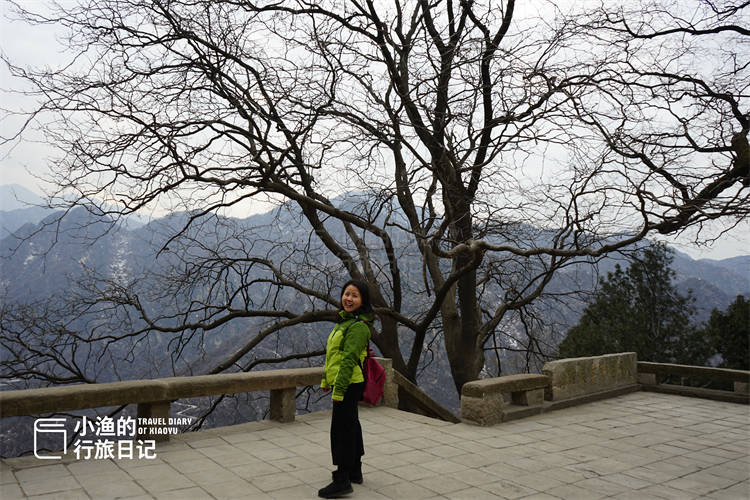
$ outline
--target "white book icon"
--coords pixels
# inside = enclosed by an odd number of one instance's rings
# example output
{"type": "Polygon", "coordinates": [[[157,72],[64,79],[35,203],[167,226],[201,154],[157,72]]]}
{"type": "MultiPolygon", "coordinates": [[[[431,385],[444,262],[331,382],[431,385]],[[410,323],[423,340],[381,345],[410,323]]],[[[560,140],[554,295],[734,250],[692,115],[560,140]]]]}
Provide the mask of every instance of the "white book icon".
{"type": "Polygon", "coordinates": [[[59,434],[62,438],[62,453],[64,456],[67,452],[67,432],[65,428],[66,418],[41,418],[34,421],[34,454],[37,459],[61,459],[63,456],[51,455],[39,455],[38,452],[37,436],[41,433],[48,434],[59,434]]]}

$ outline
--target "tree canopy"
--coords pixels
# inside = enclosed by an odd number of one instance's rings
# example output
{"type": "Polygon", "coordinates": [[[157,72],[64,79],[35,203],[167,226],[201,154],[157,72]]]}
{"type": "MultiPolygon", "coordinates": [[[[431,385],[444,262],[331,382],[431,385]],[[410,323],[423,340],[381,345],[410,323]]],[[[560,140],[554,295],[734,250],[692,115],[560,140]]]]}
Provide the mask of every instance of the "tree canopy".
{"type": "Polygon", "coordinates": [[[694,307],[691,295],[682,296],[675,288],[672,282],[675,272],[670,268],[673,258],[669,249],[662,244],[644,249],[635,256],[626,271],[617,265],[615,271],[600,279],[599,285],[578,324],[568,331],[567,335],[559,347],[559,357],[571,357],[592,356],[620,352],[636,352],[639,360],[657,362],[683,361],[686,340],[690,338],[695,328],[691,323],[694,307]]]}
{"type": "Polygon", "coordinates": [[[708,223],[720,218],[732,224],[746,218],[750,209],[747,89],[750,84],[748,9],[746,2],[656,0],[576,3],[495,1],[375,1],[83,0],[56,4],[50,10],[34,11],[34,4],[17,3],[16,15],[25,22],[55,25],[63,29],[70,59],[57,68],[40,68],[4,58],[12,73],[28,83],[24,93],[38,100],[21,131],[4,141],[9,146],[37,126],[61,153],[53,162],[51,183],[68,209],[78,204],[116,218],[147,209],[187,209],[190,217],[170,234],[159,255],[174,264],[170,276],[124,283],[109,275],[90,282],[87,291],[97,298],[78,310],[116,323],[117,329],[98,328],[80,335],[89,343],[141,339],[155,331],[190,340],[243,317],[265,321],[211,370],[250,369],[255,346],[296,326],[333,320],[339,286],[348,276],[369,282],[379,322],[373,341],[398,369],[414,380],[427,345],[438,335],[444,344],[456,389],[479,376],[485,364],[485,348],[507,346],[555,274],[576,262],[589,261],[658,233],[673,234],[690,229],[701,239],[708,223]],[[222,235],[211,248],[201,248],[190,235],[194,227],[210,225],[212,214],[268,198],[294,208],[308,234],[289,233],[265,245],[254,231],[222,235]],[[143,307],[145,296],[157,297],[165,306],[150,310],[143,307]],[[173,296],[190,297],[183,310],[173,311],[173,296]],[[262,269],[262,278],[245,279],[250,269],[262,269]]]}
{"type": "Polygon", "coordinates": [[[711,315],[702,333],[705,340],[712,352],[720,355],[721,359],[719,366],[726,368],[745,370],[750,370],[750,304],[743,295],[739,295],[731,305],[724,312],[717,310],[712,311],[711,315]]]}

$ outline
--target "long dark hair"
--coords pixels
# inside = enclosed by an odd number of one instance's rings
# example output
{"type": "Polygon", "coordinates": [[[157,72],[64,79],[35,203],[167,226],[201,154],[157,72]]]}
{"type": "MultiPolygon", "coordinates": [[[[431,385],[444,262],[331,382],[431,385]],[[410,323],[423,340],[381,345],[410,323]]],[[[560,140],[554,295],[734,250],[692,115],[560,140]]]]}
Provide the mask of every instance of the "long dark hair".
{"type": "Polygon", "coordinates": [[[369,288],[367,284],[358,280],[349,280],[343,285],[339,298],[343,297],[346,288],[351,285],[355,286],[359,291],[362,301],[361,306],[353,314],[358,315],[364,313],[372,313],[373,309],[370,300],[369,288]]]}

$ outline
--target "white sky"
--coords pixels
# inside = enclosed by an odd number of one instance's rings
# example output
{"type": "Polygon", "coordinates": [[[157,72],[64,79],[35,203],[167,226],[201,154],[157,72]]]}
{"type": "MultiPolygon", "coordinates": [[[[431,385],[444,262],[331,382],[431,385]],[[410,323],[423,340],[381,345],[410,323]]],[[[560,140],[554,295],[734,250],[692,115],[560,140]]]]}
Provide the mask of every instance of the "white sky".
{"type": "MultiPolygon", "coordinates": [[[[8,21],[6,17],[10,6],[4,2],[0,7],[0,50],[14,61],[23,61],[33,65],[53,65],[60,60],[60,46],[56,41],[54,32],[49,28],[36,28],[8,21]]],[[[12,149],[0,146],[0,184],[18,184],[40,194],[44,192],[44,185],[34,176],[44,176],[46,172],[46,158],[54,154],[54,150],[32,135],[12,149]]],[[[706,258],[719,259],[750,254],[750,221],[745,221],[741,225],[722,235],[713,244],[699,248],[691,243],[693,234],[686,234],[679,237],[659,238],[663,240],[695,258],[706,258]]],[[[0,116],[0,135],[5,137],[17,130],[19,123],[18,119],[7,115],[5,110],[23,105],[23,97],[7,91],[19,85],[10,76],[6,68],[0,66],[0,106],[3,110],[0,116]]],[[[270,205],[260,203],[254,206],[244,205],[241,209],[242,216],[268,210],[270,205]]],[[[720,222],[712,231],[713,235],[719,234],[722,227],[720,222]]],[[[27,5],[31,2],[41,4],[40,0],[20,0],[27,5]]]]}

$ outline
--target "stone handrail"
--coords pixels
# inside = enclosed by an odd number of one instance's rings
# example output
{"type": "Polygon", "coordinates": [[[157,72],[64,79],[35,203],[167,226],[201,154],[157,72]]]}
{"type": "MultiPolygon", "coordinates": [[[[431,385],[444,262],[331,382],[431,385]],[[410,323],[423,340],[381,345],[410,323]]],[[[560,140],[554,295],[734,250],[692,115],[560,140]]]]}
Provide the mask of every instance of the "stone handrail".
{"type": "Polygon", "coordinates": [[[294,421],[296,387],[319,384],[323,373],[323,367],[308,368],[286,369],[196,376],[124,381],[105,383],[72,385],[0,392],[0,418],[131,404],[137,404],[137,422],[148,422],[139,426],[139,434],[157,440],[167,440],[169,434],[160,430],[169,419],[171,402],[178,399],[266,390],[270,390],[270,419],[285,422],[294,421]]]}
{"type": "Polygon", "coordinates": [[[542,372],[550,377],[550,385],[546,399],[553,401],[567,400],[582,397],[588,397],[599,392],[611,395],[613,391],[637,389],[637,357],[635,352],[624,352],[597,356],[562,359],[545,363],[542,372]]]}
{"type": "Polygon", "coordinates": [[[677,375],[687,377],[698,377],[735,382],[742,382],[746,383],[750,382],[750,371],[732,369],[708,367],[674,364],[638,361],[637,365],[638,373],[641,374],[647,373],[654,374],[666,374],[677,375]]]}
{"type": "MultiPolygon", "coordinates": [[[[461,392],[461,415],[463,420],[485,426],[493,425],[514,418],[521,416],[518,410],[524,408],[514,408],[514,406],[529,408],[533,413],[535,408],[540,406],[544,399],[545,391],[549,384],[550,379],[546,375],[532,374],[518,374],[472,381],[463,385],[461,392]],[[503,393],[509,393],[511,397],[511,405],[506,404],[503,397],[503,393]]],[[[528,414],[524,410],[523,415],[528,414]]]]}
{"type": "Polygon", "coordinates": [[[639,390],[644,390],[741,403],[750,403],[750,371],[659,363],[638,362],[635,352],[626,352],[598,356],[562,359],[546,363],[542,370],[543,374],[521,374],[478,380],[466,383],[461,390],[461,416],[464,421],[488,426],[514,419],[611,397],[639,390]],[[729,391],[657,383],[657,375],[674,375],[734,382],[734,391],[729,391]]]}
{"type": "MultiPolygon", "coordinates": [[[[282,422],[294,421],[296,410],[295,399],[297,387],[319,385],[323,374],[323,367],[311,367],[180,377],[174,377],[89,384],[80,384],[21,390],[0,391],[0,418],[133,404],[137,404],[137,421],[139,425],[139,435],[157,440],[167,440],[169,435],[162,430],[169,418],[171,402],[179,399],[268,390],[270,394],[270,419],[282,422]]],[[[386,358],[375,358],[385,367],[387,380],[383,401],[385,405],[397,407],[398,403],[397,387],[393,379],[392,361],[386,358]]]]}
{"type": "Polygon", "coordinates": [[[545,363],[542,374],[520,374],[473,381],[464,385],[461,392],[461,412],[463,420],[481,425],[491,425],[548,411],[606,398],[638,390],[635,352],[588,357],[563,359],[545,363]]]}
{"type": "Polygon", "coordinates": [[[644,390],[648,391],[684,395],[737,403],[750,403],[750,371],[663,363],[645,362],[638,362],[638,381],[644,390]],[[729,391],[680,385],[659,383],[656,375],[674,375],[682,377],[697,378],[712,381],[734,382],[734,391],[729,391]]]}
{"type": "Polygon", "coordinates": [[[156,379],[136,380],[91,384],[81,384],[0,392],[0,418],[53,412],[85,409],[134,403],[141,404],[175,400],[185,398],[266,390],[274,391],[318,384],[322,376],[322,368],[311,368],[289,369],[183,377],[172,377],[156,379]]]}

